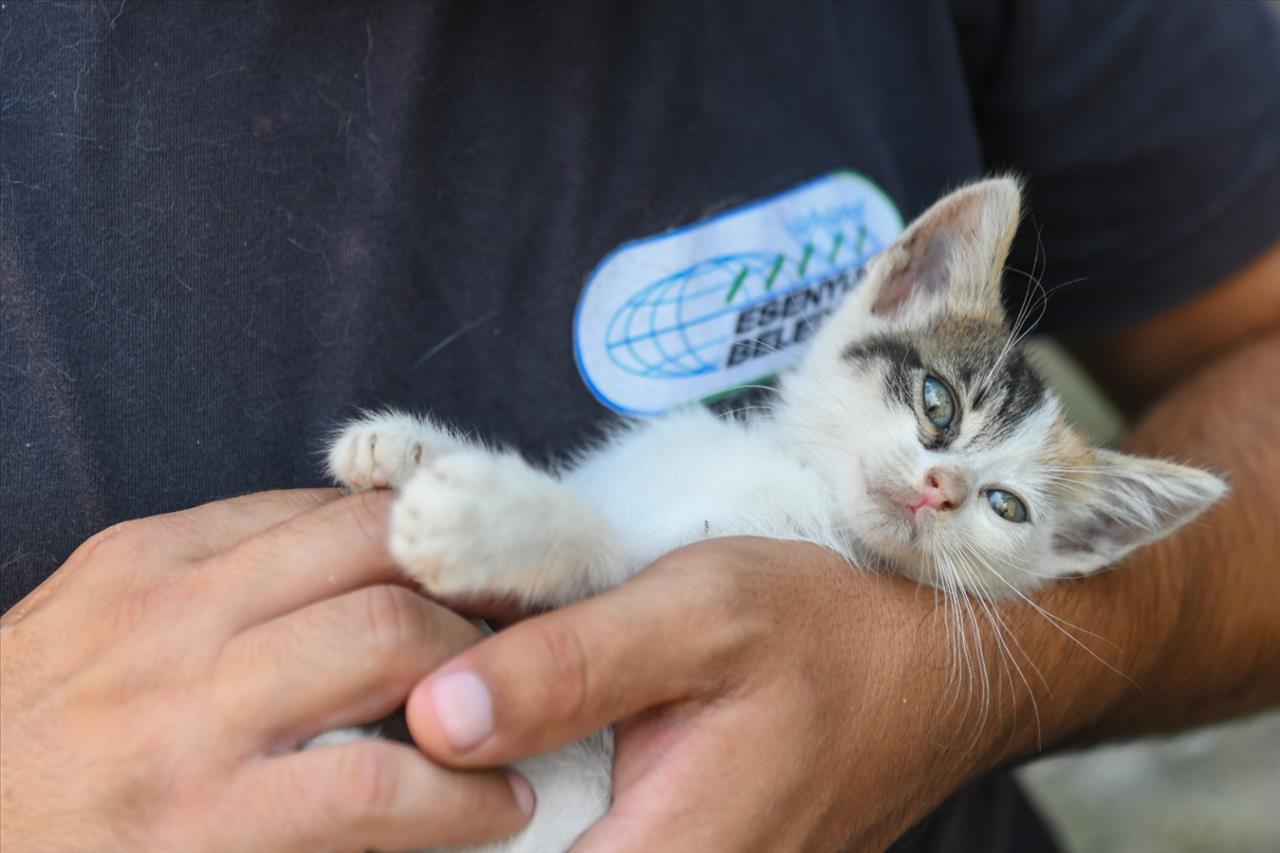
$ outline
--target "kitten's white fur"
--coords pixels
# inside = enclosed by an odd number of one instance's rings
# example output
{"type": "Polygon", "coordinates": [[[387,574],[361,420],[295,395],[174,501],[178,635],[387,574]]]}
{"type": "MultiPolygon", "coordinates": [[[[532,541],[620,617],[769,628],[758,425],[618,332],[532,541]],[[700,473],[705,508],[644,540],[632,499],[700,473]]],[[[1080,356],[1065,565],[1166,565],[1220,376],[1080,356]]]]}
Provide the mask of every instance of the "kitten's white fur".
{"type": "MultiPolygon", "coordinates": [[[[939,201],[871,264],[866,278],[819,333],[803,363],[784,377],[772,415],[739,421],[694,408],[627,425],[556,472],[535,469],[514,452],[492,449],[423,418],[391,412],[370,415],[346,427],[330,448],[329,468],[336,480],[352,488],[391,487],[402,490],[391,517],[391,553],[409,574],[435,595],[497,594],[543,605],[562,605],[615,586],[669,550],[713,536],[752,535],[818,543],[862,566],[884,567],[957,592],[994,596],[1018,594],[1049,579],[1096,570],[1181,526],[1223,494],[1222,481],[1196,469],[1089,448],[1066,426],[1054,395],[1026,384],[1022,409],[1009,391],[1000,404],[980,404],[983,382],[998,384],[1017,348],[998,298],[1000,277],[1018,219],[1020,187],[1007,177],[973,184],[939,201]],[[974,374],[974,360],[983,368],[963,382],[953,379],[962,414],[947,447],[927,447],[921,407],[893,397],[893,377],[919,385],[925,374],[974,374]],[[944,468],[964,488],[953,509],[903,512],[926,476],[944,468]],[[887,357],[850,349],[861,341],[911,341],[911,354],[928,362],[911,372],[887,357]],[[986,488],[1010,489],[1028,505],[1032,523],[1012,523],[996,515],[985,498],[986,488]],[[982,354],[969,353],[964,331],[998,336],[982,354]]],[[[516,766],[536,788],[538,810],[528,829],[486,850],[563,851],[608,808],[611,741],[605,733],[516,766]]],[[[325,741],[360,736],[336,732],[325,741]]]]}

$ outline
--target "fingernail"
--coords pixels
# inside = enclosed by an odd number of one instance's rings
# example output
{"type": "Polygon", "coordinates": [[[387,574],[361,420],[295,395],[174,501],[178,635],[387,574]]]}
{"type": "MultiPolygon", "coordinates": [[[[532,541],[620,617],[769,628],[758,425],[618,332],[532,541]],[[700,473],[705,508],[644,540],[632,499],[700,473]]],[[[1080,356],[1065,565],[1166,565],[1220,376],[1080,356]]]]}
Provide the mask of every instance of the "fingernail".
{"type": "Polygon", "coordinates": [[[514,772],[507,772],[508,780],[518,806],[524,815],[529,815],[533,813],[535,802],[535,794],[529,782],[522,776],[514,772]]]}
{"type": "Polygon", "coordinates": [[[431,688],[431,695],[437,718],[446,738],[455,750],[466,751],[476,746],[493,732],[493,715],[491,698],[483,681],[473,673],[464,671],[451,674],[439,679],[431,688]]]}

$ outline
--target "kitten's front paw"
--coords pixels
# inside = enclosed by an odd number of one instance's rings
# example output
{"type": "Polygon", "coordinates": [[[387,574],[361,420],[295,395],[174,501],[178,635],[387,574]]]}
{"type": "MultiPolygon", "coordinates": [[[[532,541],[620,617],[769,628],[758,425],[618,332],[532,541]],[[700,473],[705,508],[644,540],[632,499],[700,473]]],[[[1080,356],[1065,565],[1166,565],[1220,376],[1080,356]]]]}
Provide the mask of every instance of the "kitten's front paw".
{"type": "Polygon", "coordinates": [[[430,593],[447,596],[476,595],[512,595],[532,601],[555,590],[567,574],[566,567],[579,564],[585,557],[574,548],[590,512],[569,489],[548,475],[534,469],[516,455],[476,450],[463,450],[442,455],[419,470],[403,487],[401,498],[392,509],[390,549],[394,558],[430,593]]]}
{"type": "Polygon", "coordinates": [[[343,486],[356,491],[401,486],[423,463],[458,446],[458,440],[444,430],[428,422],[407,414],[393,412],[366,416],[345,426],[331,445],[328,455],[329,474],[343,486]]]}

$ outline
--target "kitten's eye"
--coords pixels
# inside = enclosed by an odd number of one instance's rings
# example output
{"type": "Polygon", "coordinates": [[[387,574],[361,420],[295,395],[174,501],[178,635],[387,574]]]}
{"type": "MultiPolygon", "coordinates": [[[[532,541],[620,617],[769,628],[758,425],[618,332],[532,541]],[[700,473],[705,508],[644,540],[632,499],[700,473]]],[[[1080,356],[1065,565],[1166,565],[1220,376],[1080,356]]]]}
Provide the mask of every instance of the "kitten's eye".
{"type": "Polygon", "coordinates": [[[986,492],[988,502],[997,515],[1010,522],[1018,523],[1027,522],[1027,512],[1022,500],[1008,492],[997,489],[991,489],[986,492]]]}
{"type": "Polygon", "coordinates": [[[930,422],[940,430],[947,430],[954,420],[956,407],[954,398],[950,390],[943,382],[932,376],[926,376],[923,383],[922,397],[925,415],[930,422]]]}

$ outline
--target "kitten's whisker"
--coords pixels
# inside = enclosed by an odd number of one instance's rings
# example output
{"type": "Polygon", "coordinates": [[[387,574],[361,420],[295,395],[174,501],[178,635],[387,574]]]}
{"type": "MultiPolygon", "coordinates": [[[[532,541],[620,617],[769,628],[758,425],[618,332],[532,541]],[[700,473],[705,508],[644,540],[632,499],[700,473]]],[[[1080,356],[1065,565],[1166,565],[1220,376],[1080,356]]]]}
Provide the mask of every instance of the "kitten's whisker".
{"type": "Polygon", "coordinates": [[[965,625],[973,629],[975,653],[970,662],[970,681],[978,681],[979,717],[974,736],[968,748],[973,749],[988,717],[990,704],[989,679],[986,667],[981,630],[969,596],[965,591],[966,584],[962,572],[962,568],[950,555],[948,550],[942,545],[939,555],[947,567],[947,571],[957,582],[956,600],[963,609],[966,620],[965,625]]]}
{"type": "MultiPolygon", "coordinates": [[[[1016,634],[1001,614],[997,603],[978,592],[979,600],[988,614],[996,633],[996,638],[1027,690],[1031,702],[1036,725],[1038,748],[1042,741],[1042,731],[1037,699],[1025,673],[1015,658],[1013,652],[1001,634],[1007,634],[1034,672],[1047,692],[1051,694],[1052,690],[1047,679],[1022,645],[1016,634]]],[[[981,558],[967,542],[960,542],[960,549],[978,564],[982,563],[981,558]]],[[[1012,692],[1013,686],[1010,678],[1010,687],[1012,692]]]]}
{"type": "MultiPolygon", "coordinates": [[[[964,662],[963,670],[957,669],[957,673],[963,672],[965,676],[966,698],[961,720],[966,719],[975,699],[978,676],[978,663],[981,659],[981,637],[974,614],[964,595],[956,568],[945,552],[935,548],[932,553],[937,576],[945,582],[948,601],[954,613],[955,634],[958,640],[956,646],[961,656],[956,663],[964,662]],[[974,630],[974,642],[978,648],[971,648],[967,629],[971,626],[974,630]]],[[[986,715],[985,670],[982,674],[984,692],[981,697],[979,731],[986,715]]]]}
{"type": "Polygon", "coordinates": [[[1122,678],[1135,688],[1141,690],[1140,686],[1129,676],[1105,660],[1074,635],[1064,628],[1060,622],[1068,625],[1107,643],[1118,651],[1122,651],[1118,645],[1109,640],[1063,620],[1050,613],[1027,596],[997,572],[992,572],[996,577],[1018,596],[1063,633],[1068,638],[1106,668],[1122,678]]]}
{"type": "MultiPolygon", "coordinates": [[[[971,602],[976,603],[979,609],[985,613],[988,623],[992,626],[994,637],[997,643],[997,648],[1003,652],[997,658],[1003,669],[1012,694],[1013,684],[1008,665],[1005,660],[1007,656],[1010,662],[1017,666],[1009,654],[1001,636],[998,626],[992,619],[980,590],[980,585],[971,567],[966,566],[963,560],[958,558],[958,563],[970,585],[971,589],[967,597],[971,602]]],[[[985,665],[983,667],[984,684],[990,684],[990,676],[985,665]]],[[[993,702],[998,701],[998,697],[993,697],[993,702]]],[[[977,736],[981,732],[976,732],[975,737],[975,744],[977,736]]],[[[985,663],[985,657],[979,661],[985,663]]],[[[984,724],[986,719],[984,712],[984,724]]]]}

